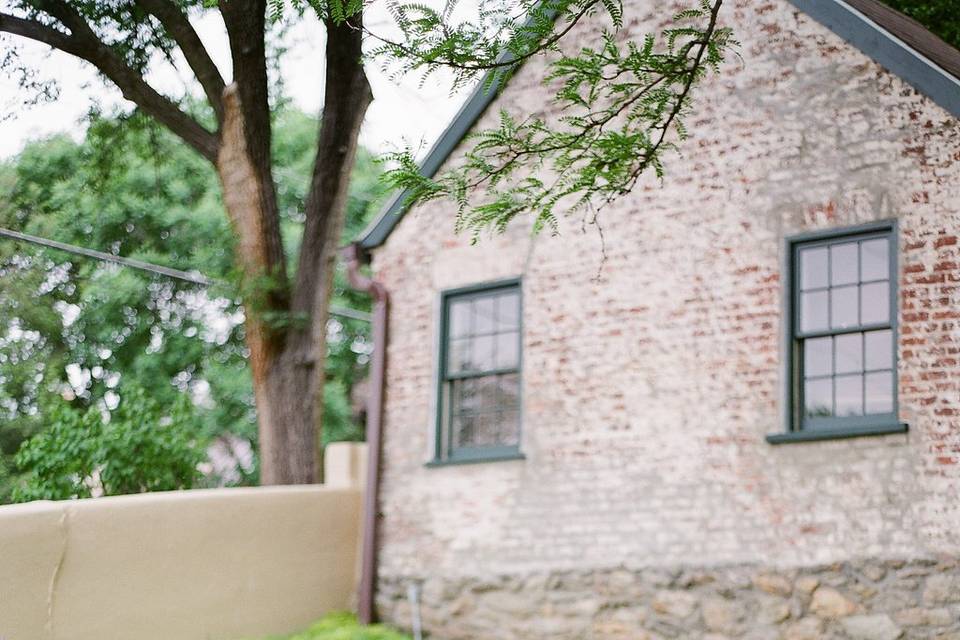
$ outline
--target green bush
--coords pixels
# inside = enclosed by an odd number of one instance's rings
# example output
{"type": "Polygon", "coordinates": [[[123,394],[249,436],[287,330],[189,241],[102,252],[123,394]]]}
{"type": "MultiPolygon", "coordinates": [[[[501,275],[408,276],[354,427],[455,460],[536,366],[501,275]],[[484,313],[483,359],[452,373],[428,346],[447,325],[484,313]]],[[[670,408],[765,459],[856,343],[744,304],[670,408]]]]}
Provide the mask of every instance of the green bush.
{"type": "Polygon", "coordinates": [[[352,613],[338,612],[329,614],[304,631],[288,636],[272,638],[268,640],[410,640],[408,636],[382,625],[363,626],[359,624],[352,613]]]}
{"type": "Polygon", "coordinates": [[[112,495],[191,488],[200,475],[196,467],[205,457],[204,448],[195,440],[198,429],[189,400],[183,394],[166,410],[137,386],[123,389],[119,406],[106,417],[98,407],[91,407],[83,412],[72,408],[65,402],[58,402],[47,411],[51,423],[45,429],[22,444],[13,461],[23,474],[12,495],[15,502],[43,499],[57,500],[90,497],[94,487],[99,487],[104,495],[112,495]]]}

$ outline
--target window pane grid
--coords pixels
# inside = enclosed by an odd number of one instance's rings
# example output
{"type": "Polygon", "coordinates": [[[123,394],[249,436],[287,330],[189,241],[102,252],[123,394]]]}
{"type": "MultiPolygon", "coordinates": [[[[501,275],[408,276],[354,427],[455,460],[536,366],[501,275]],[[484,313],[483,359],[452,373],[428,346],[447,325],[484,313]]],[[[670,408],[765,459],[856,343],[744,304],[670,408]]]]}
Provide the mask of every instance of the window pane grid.
{"type": "Polygon", "coordinates": [[[891,235],[870,234],[795,245],[795,262],[797,266],[794,325],[799,357],[800,383],[797,388],[802,426],[808,419],[824,425],[823,419],[830,421],[894,413],[895,359],[892,325],[895,307],[892,296],[889,252],[891,235]]]}
{"type": "Polygon", "coordinates": [[[519,347],[519,320],[517,316],[516,291],[494,294],[487,293],[463,298],[455,298],[449,302],[450,326],[448,330],[448,359],[446,370],[452,374],[462,374],[468,372],[480,374],[517,367],[519,347]]]}
{"type": "Polygon", "coordinates": [[[866,328],[890,326],[891,320],[889,269],[889,238],[875,235],[858,239],[839,239],[833,242],[798,246],[797,253],[799,267],[797,286],[800,293],[796,311],[795,332],[797,337],[830,334],[840,330],[853,331],[866,328]]]}
{"type": "Polygon", "coordinates": [[[878,349],[893,350],[888,331],[876,331],[844,334],[801,341],[804,356],[802,360],[803,376],[804,416],[815,417],[854,415],[869,415],[880,412],[870,408],[885,407],[886,403],[873,401],[876,396],[883,395],[879,387],[872,396],[868,397],[868,379],[874,374],[888,374],[892,381],[893,370],[891,366],[870,366],[869,359],[892,363],[892,353],[877,353],[878,349]],[[882,338],[880,342],[871,346],[872,353],[867,357],[867,336],[882,338]],[[855,404],[851,399],[850,392],[854,387],[859,388],[859,396],[855,404]],[[824,402],[828,387],[830,399],[829,406],[824,402]],[[842,341],[848,343],[842,348],[837,344],[842,341]],[[837,398],[842,389],[844,393],[842,398],[837,398]]]}
{"type": "Polygon", "coordinates": [[[831,286],[807,288],[801,290],[805,293],[826,292],[832,289],[851,287],[855,285],[860,285],[882,283],[890,282],[888,278],[880,278],[882,279],[865,280],[831,287],[831,286]]]}
{"type": "Polygon", "coordinates": [[[454,456],[459,451],[479,451],[519,446],[520,409],[519,394],[520,349],[520,318],[519,287],[509,286],[491,290],[457,294],[446,299],[444,336],[445,346],[441,399],[445,404],[439,445],[446,456],[454,456]]]}
{"type": "Polygon", "coordinates": [[[514,373],[451,382],[450,402],[451,406],[450,422],[451,428],[450,441],[452,449],[465,446],[488,446],[517,444],[519,421],[519,402],[516,395],[517,377],[514,373]]]}

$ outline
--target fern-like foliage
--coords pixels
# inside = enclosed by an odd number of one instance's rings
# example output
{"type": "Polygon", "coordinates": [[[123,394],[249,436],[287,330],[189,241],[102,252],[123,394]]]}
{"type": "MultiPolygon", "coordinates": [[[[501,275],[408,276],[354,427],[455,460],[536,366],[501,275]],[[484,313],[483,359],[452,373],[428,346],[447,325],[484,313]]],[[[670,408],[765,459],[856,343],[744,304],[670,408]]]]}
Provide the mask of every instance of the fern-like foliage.
{"type": "Polygon", "coordinates": [[[389,37],[371,31],[356,19],[364,10],[363,0],[269,0],[269,9],[277,18],[289,10],[301,13],[311,8],[333,23],[349,22],[375,42],[367,55],[396,76],[419,72],[424,82],[436,69],[452,69],[454,89],[482,79],[486,90],[499,90],[524,61],[539,55],[552,56],[543,81],[549,96],[543,114],[519,119],[503,111],[496,127],[469,136],[471,147],[458,167],[431,178],[422,174],[411,147],[385,156],[387,182],[406,192],[406,204],[449,198],[456,206],[458,231],[468,231],[475,242],[483,231],[503,231],[518,215],[531,214],[533,230],[557,229],[558,215],[584,211],[594,213],[631,189],[645,172],[664,176],[664,156],[687,137],[682,118],[689,112],[696,85],[719,66],[734,43],[731,30],[718,24],[723,0],[691,0],[698,3],[676,14],[670,27],[636,41],[623,38],[624,8],[622,0],[481,0],[466,11],[454,0],[437,7],[420,0],[384,0],[398,36],[389,37]],[[605,25],[595,46],[584,47],[572,54],[562,52],[560,41],[579,24],[590,17],[605,25]]]}
{"type": "MultiPolygon", "coordinates": [[[[675,16],[673,26],[657,36],[650,35],[637,42],[617,38],[623,10],[618,0],[559,0],[536,7],[525,28],[503,27],[509,33],[501,49],[496,36],[487,40],[473,32],[462,31],[448,42],[437,33],[432,41],[421,35],[401,46],[413,47],[423,55],[409,55],[387,44],[381,53],[404,61],[406,71],[439,63],[460,70],[462,79],[484,69],[509,75],[513,68],[503,60],[517,61],[555,46],[561,34],[582,15],[602,9],[611,19],[613,27],[604,31],[596,48],[585,47],[573,55],[559,54],[549,66],[543,84],[552,88],[552,117],[533,115],[520,120],[503,110],[497,126],[471,135],[472,146],[458,167],[431,178],[422,175],[410,149],[390,154],[387,178],[393,185],[408,192],[406,205],[444,198],[457,204],[457,230],[470,232],[475,241],[484,230],[501,231],[519,215],[531,214],[534,230],[555,229],[559,212],[596,211],[630,190],[644,173],[664,174],[663,156],[687,136],[682,117],[689,112],[694,88],[712,71],[716,71],[734,42],[731,31],[717,23],[723,0],[708,0],[675,16]],[[480,49],[471,49],[468,42],[480,40],[480,49]],[[549,15],[561,18],[555,26],[549,15]]],[[[436,28],[443,16],[406,5],[397,9],[397,17],[413,34],[436,28]]]]}
{"type": "Polygon", "coordinates": [[[369,35],[379,44],[370,52],[370,57],[378,60],[396,76],[418,71],[426,78],[439,67],[454,71],[454,89],[469,83],[484,75],[488,84],[502,84],[521,63],[538,54],[557,50],[559,41],[582,19],[605,11],[616,29],[622,25],[623,10],[621,0],[480,0],[475,10],[458,19],[459,0],[447,0],[441,9],[419,2],[403,2],[399,0],[387,0],[387,8],[400,37],[390,38],[368,30],[369,35]]]}

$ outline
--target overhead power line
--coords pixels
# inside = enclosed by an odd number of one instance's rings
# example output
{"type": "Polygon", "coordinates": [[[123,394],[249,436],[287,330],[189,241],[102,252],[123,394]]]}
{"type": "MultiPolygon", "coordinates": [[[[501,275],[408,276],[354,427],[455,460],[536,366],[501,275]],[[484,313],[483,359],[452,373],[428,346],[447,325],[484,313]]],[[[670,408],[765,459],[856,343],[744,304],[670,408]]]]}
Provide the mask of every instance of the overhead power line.
{"type": "MultiPolygon", "coordinates": [[[[207,287],[214,285],[217,282],[196,271],[185,271],[120,256],[7,229],[0,227],[0,236],[37,245],[43,247],[115,264],[207,287]]],[[[372,317],[368,313],[331,304],[330,313],[334,315],[366,322],[370,322],[372,317]]]]}
{"type": "Polygon", "coordinates": [[[22,241],[57,250],[79,255],[136,269],[204,286],[210,286],[215,283],[198,272],[188,272],[94,250],[2,228],[0,228],[0,236],[22,241]]]}

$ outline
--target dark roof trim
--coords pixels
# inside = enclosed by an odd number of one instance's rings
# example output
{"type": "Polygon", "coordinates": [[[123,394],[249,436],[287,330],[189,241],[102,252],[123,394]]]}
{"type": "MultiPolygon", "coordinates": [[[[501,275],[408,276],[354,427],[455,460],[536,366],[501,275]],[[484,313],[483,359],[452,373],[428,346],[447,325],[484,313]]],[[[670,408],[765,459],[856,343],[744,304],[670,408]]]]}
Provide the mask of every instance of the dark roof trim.
{"type": "MultiPolygon", "coordinates": [[[[425,177],[433,177],[442,165],[467,134],[473,125],[498,94],[498,87],[490,85],[489,79],[492,72],[488,72],[441,135],[420,164],[421,172],[425,177]]],[[[394,195],[374,221],[362,233],[359,240],[360,247],[366,252],[384,243],[404,213],[406,200],[411,193],[408,189],[394,195]]]]}
{"type": "Polygon", "coordinates": [[[960,116],[960,52],[934,35],[920,24],[875,0],[789,0],[793,5],[831,30],[922,93],[928,96],[954,116],[960,116]]]}
{"type": "Polygon", "coordinates": [[[960,78],[960,51],[927,29],[924,25],[877,0],[846,0],[849,5],[902,41],[909,47],[918,52],[956,78],[960,78]]]}
{"type": "MultiPolygon", "coordinates": [[[[487,72],[448,126],[420,164],[421,174],[431,179],[464,138],[475,123],[498,94],[501,88],[501,81],[495,78],[498,69],[494,68],[487,72]]],[[[358,241],[360,248],[365,254],[384,243],[405,212],[410,190],[405,190],[392,197],[378,216],[362,233],[358,241]]],[[[556,18],[556,10],[551,7],[549,0],[543,0],[539,5],[549,17],[556,18]]],[[[506,50],[497,59],[497,65],[508,63],[516,58],[512,52],[506,50]]],[[[533,23],[535,16],[530,16],[527,21],[528,25],[533,23]]]]}
{"type": "MultiPolygon", "coordinates": [[[[960,52],[930,32],[917,22],[875,0],[788,0],[797,8],[825,26],[954,115],[960,118],[960,52]]],[[[421,163],[422,174],[433,177],[496,96],[499,88],[488,84],[489,73],[471,95],[421,163]]],[[[374,221],[360,236],[359,245],[365,253],[383,244],[405,212],[405,202],[410,193],[405,191],[395,195],[374,221]]]]}

